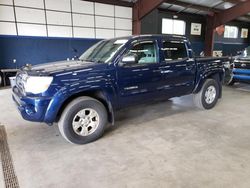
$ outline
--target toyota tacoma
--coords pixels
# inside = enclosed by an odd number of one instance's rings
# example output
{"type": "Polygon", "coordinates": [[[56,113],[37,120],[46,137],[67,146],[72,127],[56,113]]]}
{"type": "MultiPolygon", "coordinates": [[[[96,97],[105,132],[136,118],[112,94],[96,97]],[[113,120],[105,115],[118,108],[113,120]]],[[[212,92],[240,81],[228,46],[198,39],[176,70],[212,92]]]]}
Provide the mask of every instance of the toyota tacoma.
{"type": "Polygon", "coordinates": [[[224,75],[223,63],[229,60],[226,58],[195,58],[191,45],[187,38],[179,36],[165,35],[140,35],[103,40],[92,46],[80,56],[77,60],[49,63],[33,66],[26,66],[19,71],[16,76],[16,83],[12,89],[13,93],[13,98],[17,106],[20,113],[25,120],[37,122],[43,122],[51,125],[55,123],[58,124],[61,135],[69,142],[77,144],[83,144],[91,142],[102,136],[107,124],[114,124],[115,111],[130,106],[149,101],[167,99],[186,95],[193,94],[195,104],[202,109],[211,109],[216,105],[217,101],[222,95],[222,82],[224,75]]]}

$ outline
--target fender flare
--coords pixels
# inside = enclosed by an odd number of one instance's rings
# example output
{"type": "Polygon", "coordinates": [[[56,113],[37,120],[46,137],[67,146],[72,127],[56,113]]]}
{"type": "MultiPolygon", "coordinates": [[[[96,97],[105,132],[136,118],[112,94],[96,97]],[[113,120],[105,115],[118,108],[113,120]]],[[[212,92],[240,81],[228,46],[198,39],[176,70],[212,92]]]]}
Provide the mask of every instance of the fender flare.
{"type": "Polygon", "coordinates": [[[209,72],[201,76],[199,81],[197,82],[196,86],[193,91],[193,93],[198,93],[201,89],[206,79],[210,78],[214,79],[218,82],[219,88],[219,98],[221,98],[222,94],[222,84],[224,76],[224,71],[220,71],[215,73],[213,72],[209,72]]]}
{"type": "MultiPolygon", "coordinates": [[[[44,116],[44,121],[48,124],[53,124],[53,123],[58,121],[58,118],[63,111],[67,104],[76,98],[80,96],[88,96],[96,99],[103,103],[103,104],[107,110],[108,114],[108,119],[111,124],[114,125],[115,118],[114,113],[114,107],[116,102],[115,99],[111,99],[109,93],[102,88],[95,88],[91,90],[86,89],[78,90],[78,92],[70,92],[70,88],[68,88],[64,87],[55,94],[51,100],[44,116]]],[[[113,88],[108,88],[111,89],[113,92],[113,88]]]]}

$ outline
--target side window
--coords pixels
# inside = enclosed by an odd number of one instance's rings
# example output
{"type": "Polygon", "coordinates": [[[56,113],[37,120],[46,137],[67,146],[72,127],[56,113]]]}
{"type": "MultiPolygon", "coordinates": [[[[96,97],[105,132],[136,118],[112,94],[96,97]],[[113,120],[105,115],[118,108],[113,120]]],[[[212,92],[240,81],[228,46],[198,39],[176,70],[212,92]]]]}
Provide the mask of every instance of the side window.
{"type": "Polygon", "coordinates": [[[133,47],[129,50],[128,54],[136,54],[138,57],[138,64],[151,63],[157,63],[156,42],[152,41],[141,41],[133,44],[133,47]]]}
{"type": "Polygon", "coordinates": [[[164,51],[165,61],[180,60],[186,58],[187,58],[187,50],[185,44],[186,43],[171,41],[173,42],[169,41],[163,41],[163,48],[162,50],[164,51]]]}

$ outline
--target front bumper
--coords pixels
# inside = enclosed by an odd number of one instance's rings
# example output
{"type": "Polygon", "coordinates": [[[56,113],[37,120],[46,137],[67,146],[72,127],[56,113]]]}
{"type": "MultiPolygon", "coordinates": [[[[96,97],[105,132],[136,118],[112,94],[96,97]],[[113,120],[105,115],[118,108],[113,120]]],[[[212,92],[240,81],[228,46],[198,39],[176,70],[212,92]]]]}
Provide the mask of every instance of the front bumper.
{"type": "Polygon", "coordinates": [[[12,97],[16,104],[21,115],[25,120],[37,122],[44,122],[44,117],[46,113],[48,106],[51,100],[51,98],[45,97],[28,97],[21,94],[16,86],[15,85],[12,89],[12,97]]]}

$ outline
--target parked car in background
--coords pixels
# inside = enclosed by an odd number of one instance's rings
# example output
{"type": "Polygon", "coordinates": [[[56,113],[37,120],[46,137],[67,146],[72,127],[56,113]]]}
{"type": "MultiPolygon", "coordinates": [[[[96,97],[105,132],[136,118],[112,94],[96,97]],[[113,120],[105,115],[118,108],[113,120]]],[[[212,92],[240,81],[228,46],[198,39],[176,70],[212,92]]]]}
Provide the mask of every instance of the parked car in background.
{"type": "Polygon", "coordinates": [[[77,144],[84,144],[98,139],[103,133],[107,123],[114,124],[114,117],[117,110],[130,106],[151,101],[158,100],[167,99],[184,95],[193,94],[195,104],[202,109],[211,109],[216,105],[217,101],[222,95],[222,81],[224,76],[223,63],[229,60],[226,58],[195,58],[189,42],[185,37],[166,35],[143,35],[137,36],[124,37],[101,41],[90,48],[77,60],[51,63],[24,68],[17,73],[16,80],[16,84],[13,88],[13,97],[23,118],[30,121],[40,122],[44,122],[50,125],[57,122],[62,135],[67,141],[77,144]]]}
{"type": "Polygon", "coordinates": [[[229,74],[225,74],[228,76],[228,79],[226,83],[228,85],[232,85],[236,82],[241,82],[250,83],[250,46],[249,46],[237,56],[236,57],[232,59],[232,63],[229,67],[229,74]]]}

